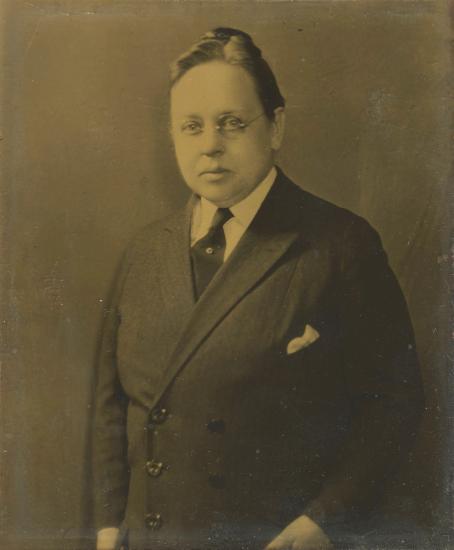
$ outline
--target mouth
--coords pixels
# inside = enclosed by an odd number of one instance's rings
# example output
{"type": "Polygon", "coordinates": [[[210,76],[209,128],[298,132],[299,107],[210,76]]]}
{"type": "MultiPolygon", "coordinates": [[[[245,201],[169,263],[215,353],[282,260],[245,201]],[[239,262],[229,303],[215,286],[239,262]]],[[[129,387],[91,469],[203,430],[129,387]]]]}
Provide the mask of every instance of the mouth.
{"type": "Polygon", "coordinates": [[[206,175],[217,175],[222,174],[228,172],[228,170],[224,168],[220,167],[216,167],[216,168],[207,169],[202,171],[199,175],[201,176],[206,175]]]}
{"type": "Polygon", "coordinates": [[[204,170],[198,175],[207,182],[212,183],[223,181],[225,177],[230,171],[221,167],[216,167],[204,170]]]}

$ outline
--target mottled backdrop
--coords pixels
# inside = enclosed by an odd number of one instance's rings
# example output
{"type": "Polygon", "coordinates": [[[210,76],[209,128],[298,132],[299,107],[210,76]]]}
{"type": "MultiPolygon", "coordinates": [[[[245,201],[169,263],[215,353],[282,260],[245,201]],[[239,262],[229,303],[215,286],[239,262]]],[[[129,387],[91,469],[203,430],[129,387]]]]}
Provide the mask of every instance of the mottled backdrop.
{"type": "Polygon", "coordinates": [[[366,217],[380,232],[408,300],[417,335],[427,394],[427,410],[414,459],[391,490],[388,505],[391,515],[389,548],[403,547],[415,524],[421,531],[422,548],[432,548],[426,537],[433,534],[441,544],[448,519],[447,468],[448,272],[449,266],[447,188],[449,164],[449,27],[446,2],[404,1],[197,2],[46,0],[3,0],[1,45],[3,50],[2,111],[2,278],[3,306],[0,320],[3,334],[1,385],[2,526],[5,550],[90,548],[83,540],[89,512],[87,443],[91,406],[93,366],[103,304],[115,265],[127,241],[139,227],[169,212],[188,197],[174,163],[167,127],[167,67],[171,60],[213,25],[236,26],[252,34],[273,66],[288,103],[288,127],[279,164],[303,187],[366,217]]]}

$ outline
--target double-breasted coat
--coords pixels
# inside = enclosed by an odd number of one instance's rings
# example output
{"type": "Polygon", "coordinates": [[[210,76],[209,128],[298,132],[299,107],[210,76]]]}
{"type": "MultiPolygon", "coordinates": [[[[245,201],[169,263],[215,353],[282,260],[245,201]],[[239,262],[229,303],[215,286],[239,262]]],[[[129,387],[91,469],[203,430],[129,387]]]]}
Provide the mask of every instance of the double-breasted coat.
{"type": "Polygon", "coordinates": [[[301,190],[279,170],[275,183],[244,236],[197,302],[194,297],[189,249],[191,205],[139,232],[125,255],[106,316],[98,370],[93,445],[93,466],[95,497],[95,520],[98,527],[121,526],[128,531],[130,548],[260,548],[286,524],[305,513],[330,533],[377,505],[385,482],[407,451],[418,423],[423,401],[413,333],[405,301],[375,231],[362,218],[301,190]],[[308,328],[319,337],[309,345],[289,354],[288,343],[308,328]]]}

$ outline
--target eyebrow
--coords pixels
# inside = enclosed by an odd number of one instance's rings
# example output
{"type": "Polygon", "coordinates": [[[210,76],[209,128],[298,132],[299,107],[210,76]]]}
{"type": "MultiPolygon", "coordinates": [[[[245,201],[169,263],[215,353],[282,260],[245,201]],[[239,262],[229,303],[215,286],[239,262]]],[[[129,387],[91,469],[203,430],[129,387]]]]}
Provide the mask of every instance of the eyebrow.
{"type": "MultiPolygon", "coordinates": [[[[244,116],[245,114],[244,110],[240,109],[235,110],[231,109],[231,110],[222,111],[222,112],[218,114],[216,118],[219,118],[225,116],[231,115],[238,116],[241,114],[244,116]]],[[[202,120],[204,118],[200,115],[195,113],[191,113],[191,114],[184,115],[179,118],[184,119],[190,119],[188,118],[198,119],[202,120]]]]}
{"type": "Polygon", "coordinates": [[[183,115],[179,118],[182,120],[187,119],[201,119],[203,118],[199,115],[195,114],[188,114],[187,115],[183,115]]]}

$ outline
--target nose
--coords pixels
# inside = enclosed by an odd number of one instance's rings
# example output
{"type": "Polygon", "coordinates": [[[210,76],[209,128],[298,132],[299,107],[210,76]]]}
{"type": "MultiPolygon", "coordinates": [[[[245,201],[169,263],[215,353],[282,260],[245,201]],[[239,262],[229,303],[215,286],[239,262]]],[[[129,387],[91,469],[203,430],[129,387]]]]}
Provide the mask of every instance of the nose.
{"type": "Polygon", "coordinates": [[[224,141],[223,137],[218,130],[213,126],[205,127],[205,128],[200,138],[201,149],[201,153],[206,156],[218,156],[224,153],[224,141]]]}

